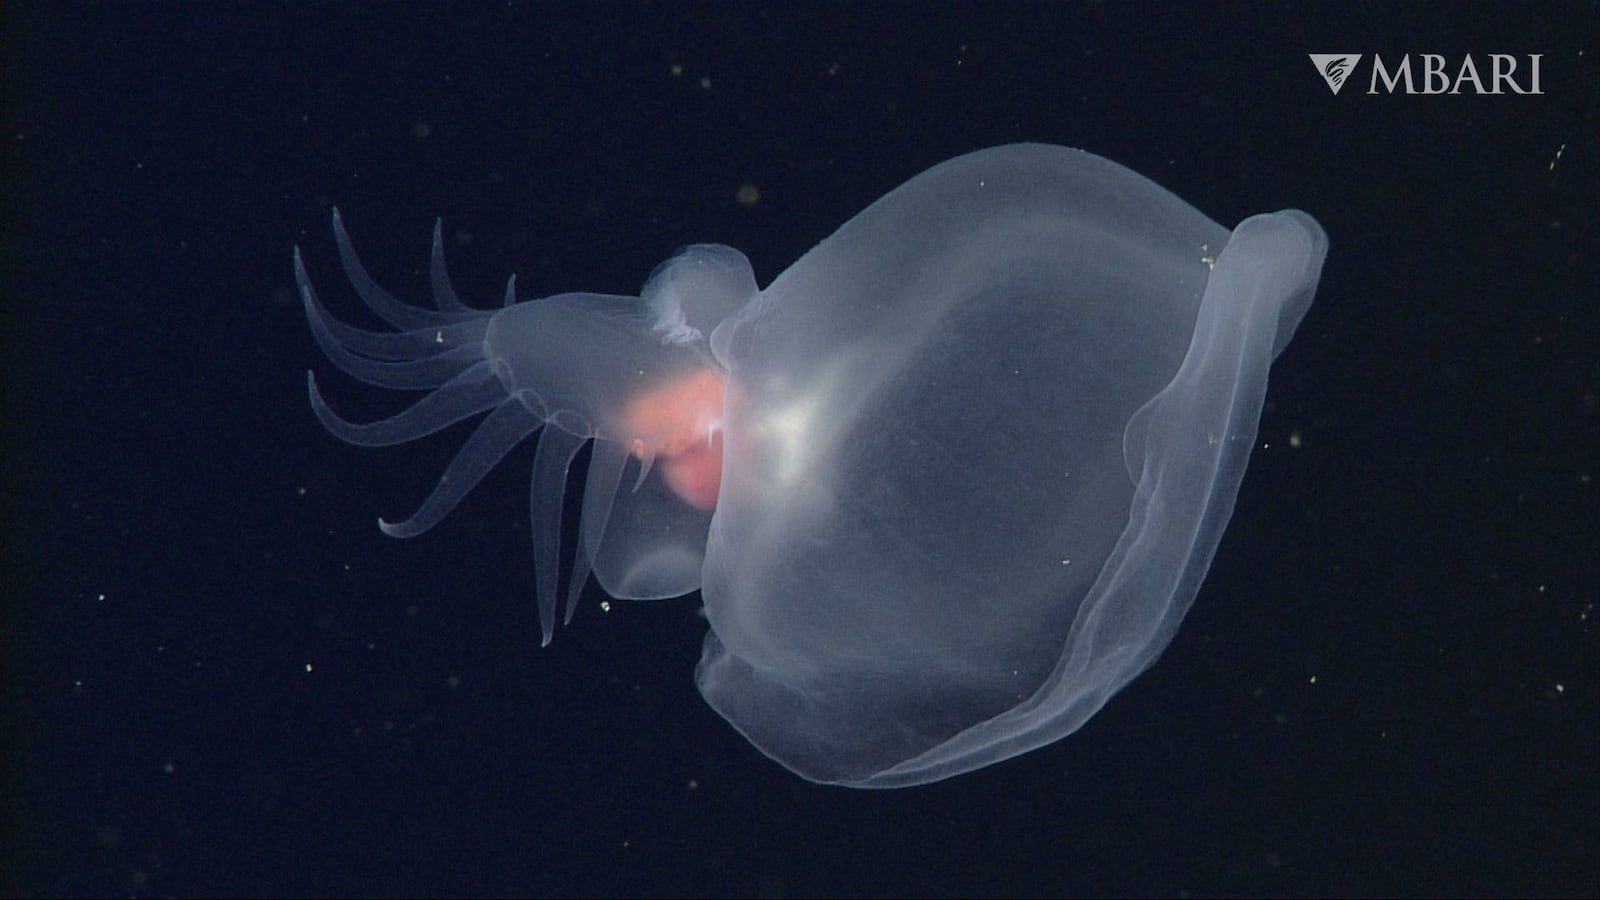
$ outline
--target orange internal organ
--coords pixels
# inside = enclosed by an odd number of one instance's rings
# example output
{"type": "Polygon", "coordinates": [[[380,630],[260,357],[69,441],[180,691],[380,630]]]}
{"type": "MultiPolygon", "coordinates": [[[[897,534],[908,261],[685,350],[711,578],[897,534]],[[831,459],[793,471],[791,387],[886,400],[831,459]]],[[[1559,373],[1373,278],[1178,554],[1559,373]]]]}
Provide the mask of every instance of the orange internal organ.
{"type": "Polygon", "coordinates": [[[699,510],[715,509],[720,489],[723,454],[722,424],[725,384],[723,376],[710,369],[701,369],[689,375],[664,384],[633,399],[623,413],[623,425],[636,437],[630,452],[639,459],[654,457],[654,466],[677,496],[699,510]]]}

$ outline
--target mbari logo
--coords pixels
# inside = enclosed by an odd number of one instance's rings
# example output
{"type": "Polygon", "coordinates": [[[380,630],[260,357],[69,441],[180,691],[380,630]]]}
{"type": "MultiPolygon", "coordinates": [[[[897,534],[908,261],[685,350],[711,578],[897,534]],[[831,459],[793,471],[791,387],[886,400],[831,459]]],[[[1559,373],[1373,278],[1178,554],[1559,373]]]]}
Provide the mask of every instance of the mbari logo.
{"type": "Polygon", "coordinates": [[[1350,73],[1362,58],[1360,54],[1308,54],[1332,92],[1336,95],[1344,85],[1350,73]]]}
{"type": "MultiPolygon", "coordinates": [[[[1543,94],[1540,83],[1540,63],[1543,54],[1529,54],[1520,58],[1511,54],[1490,53],[1481,61],[1467,53],[1457,63],[1439,54],[1418,54],[1414,63],[1412,54],[1405,54],[1396,62],[1386,64],[1380,55],[1373,54],[1366,94],[1401,93],[1409,95],[1480,94],[1543,94]]],[[[1363,54],[1307,54],[1332,92],[1337,95],[1363,60],[1363,54]]]]}

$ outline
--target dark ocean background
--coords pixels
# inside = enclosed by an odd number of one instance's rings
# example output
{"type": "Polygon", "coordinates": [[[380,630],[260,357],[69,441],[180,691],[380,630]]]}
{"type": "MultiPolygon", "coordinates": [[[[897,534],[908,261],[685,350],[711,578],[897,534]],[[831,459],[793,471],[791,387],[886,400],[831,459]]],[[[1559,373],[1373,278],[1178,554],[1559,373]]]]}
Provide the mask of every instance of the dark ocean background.
{"type": "Polygon", "coordinates": [[[1594,895],[1600,892],[1600,46],[1596,3],[602,3],[18,3],[0,10],[3,123],[3,658],[0,894],[40,896],[449,895],[1594,895]],[[929,166],[968,151],[1018,140],[1080,146],[1145,174],[1224,224],[1292,205],[1319,219],[1331,245],[1317,300],[1272,374],[1260,442],[1208,579],[1166,655],[1073,736],[1034,753],[928,787],[883,792],[812,786],[766,760],[703,704],[691,680],[705,630],[698,599],[608,605],[592,585],[573,624],[540,649],[525,493],[532,446],[521,447],[440,527],[410,542],[384,538],[374,521],[414,510],[467,431],[384,451],[349,447],[322,431],[305,401],[305,370],[316,367],[340,411],[362,420],[395,410],[395,399],[335,374],[314,345],[294,291],[290,252],[299,244],[332,307],[361,321],[337,270],[328,212],[339,206],[374,276],[403,298],[426,299],[430,228],[442,216],[456,287],[471,303],[493,305],[513,272],[523,297],[573,290],[631,293],[681,244],[711,241],[743,249],[763,286],[870,202],[929,166]],[[1307,54],[1541,54],[1541,95],[1365,94],[1368,63],[1334,96],[1307,54]]]}

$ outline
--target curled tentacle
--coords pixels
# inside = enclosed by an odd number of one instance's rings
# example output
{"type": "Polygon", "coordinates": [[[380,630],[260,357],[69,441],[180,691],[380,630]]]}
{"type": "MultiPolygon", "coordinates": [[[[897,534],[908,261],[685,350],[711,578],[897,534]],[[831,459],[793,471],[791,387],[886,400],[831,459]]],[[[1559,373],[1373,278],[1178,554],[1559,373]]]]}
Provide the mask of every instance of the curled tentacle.
{"type": "Polygon", "coordinates": [[[570,464],[588,438],[576,435],[555,424],[543,430],[535,452],[530,489],[530,505],[535,556],[536,597],[542,629],[542,645],[549,645],[553,635],[558,597],[561,524],[570,464]]]}
{"type": "Polygon", "coordinates": [[[394,537],[410,537],[423,533],[443,519],[510,450],[542,426],[544,420],[518,400],[512,399],[501,404],[483,421],[454,458],[432,492],[415,513],[405,520],[393,523],[380,519],[379,526],[384,533],[394,537]]]}
{"type": "Polygon", "coordinates": [[[342,440],[360,446],[392,446],[429,435],[498,406],[507,400],[507,394],[488,361],[482,361],[468,369],[399,414],[372,423],[356,423],[345,419],[330,409],[321,395],[312,373],[308,372],[308,386],[313,410],[326,429],[342,440]]]}
{"type": "Polygon", "coordinates": [[[374,313],[394,327],[403,331],[412,331],[438,327],[482,315],[479,311],[471,310],[463,306],[458,311],[438,312],[410,305],[397,300],[373,280],[359,259],[336,207],[333,212],[333,224],[339,254],[348,279],[358,294],[374,313]]]}
{"type": "Polygon", "coordinates": [[[442,220],[436,220],[430,258],[430,279],[436,308],[442,313],[472,313],[477,312],[464,304],[459,298],[449,280],[444,256],[442,236],[442,220]]]}

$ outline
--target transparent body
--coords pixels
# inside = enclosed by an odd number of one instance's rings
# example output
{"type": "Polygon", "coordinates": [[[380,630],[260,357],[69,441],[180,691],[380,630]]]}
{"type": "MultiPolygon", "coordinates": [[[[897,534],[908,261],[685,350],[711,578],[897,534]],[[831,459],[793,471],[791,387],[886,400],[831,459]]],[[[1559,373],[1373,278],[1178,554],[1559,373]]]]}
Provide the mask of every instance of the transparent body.
{"type": "Polygon", "coordinates": [[[384,531],[407,537],[434,525],[511,446],[540,430],[531,487],[536,580],[546,643],[556,622],[560,519],[569,463],[585,441],[594,441],[565,616],[590,572],[614,598],[657,599],[701,591],[711,628],[695,678],[707,701],[763,752],[808,780],[864,787],[897,787],[935,781],[1031,750],[1072,733],[1163,651],[1193,600],[1231,511],[1255,435],[1269,369],[1311,302],[1327,243],[1313,219],[1293,210],[1249,218],[1230,232],[1143,176],[1081,150],[1014,144],[954,158],[892,190],[759,291],[745,257],[722,245],[692,246],[658,268],[638,298],[568,293],[482,312],[462,306],[449,287],[435,231],[433,311],[393,301],[363,272],[335,215],[340,250],[355,290],[398,332],[377,335],[337,323],[320,304],[296,252],[296,273],[314,333],[331,359],[351,375],[382,387],[434,390],[408,412],[380,423],[354,425],[330,411],[311,382],[312,407],[336,436],[368,446],[411,440],[472,416],[489,413],[418,513],[384,531]]]}

